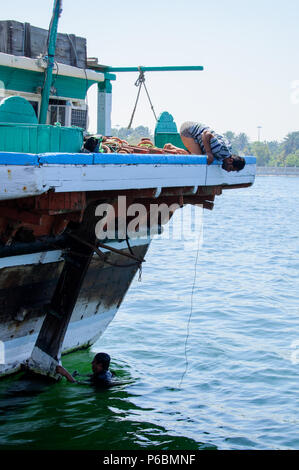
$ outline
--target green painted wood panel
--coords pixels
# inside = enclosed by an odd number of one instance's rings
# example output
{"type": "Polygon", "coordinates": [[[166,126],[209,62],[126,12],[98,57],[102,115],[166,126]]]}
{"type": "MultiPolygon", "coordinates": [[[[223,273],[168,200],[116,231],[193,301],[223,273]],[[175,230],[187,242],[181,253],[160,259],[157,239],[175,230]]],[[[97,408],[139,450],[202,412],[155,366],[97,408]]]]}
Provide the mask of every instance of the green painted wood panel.
{"type": "MultiPolygon", "coordinates": [[[[7,89],[31,93],[36,93],[38,87],[42,87],[44,82],[44,74],[41,72],[37,72],[2,66],[0,66],[0,79],[3,83],[6,90],[7,89]]],[[[91,80],[62,76],[56,76],[54,71],[52,85],[56,90],[56,96],[79,99],[85,99],[86,92],[90,86],[96,82],[91,80]]]]}
{"type": "Polygon", "coordinates": [[[155,144],[158,148],[163,148],[166,143],[170,143],[180,148],[186,149],[182,141],[175,122],[173,117],[170,113],[166,112],[162,112],[159,117],[155,128],[155,132],[154,136],[155,144]]]}
{"type": "Polygon", "coordinates": [[[4,99],[0,104],[0,122],[22,123],[33,124],[37,124],[37,118],[34,110],[32,106],[25,98],[17,96],[12,96],[4,99]]]}
{"type": "Polygon", "coordinates": [[[0,123],[0,151],[12,152],[35,153],[61,152],[70,153],[75,153],[79,152],[83,144],[83,129],[75,127],[65,127],[45,125],[18,125],[10,123],[0,123]]]}

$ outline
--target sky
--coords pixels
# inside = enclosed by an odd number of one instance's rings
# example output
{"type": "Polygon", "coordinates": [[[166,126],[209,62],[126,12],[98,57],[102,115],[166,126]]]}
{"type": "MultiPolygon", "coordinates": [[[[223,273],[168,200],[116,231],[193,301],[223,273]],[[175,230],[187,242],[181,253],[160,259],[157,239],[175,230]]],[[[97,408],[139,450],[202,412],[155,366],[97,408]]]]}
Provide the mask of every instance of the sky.
{"type": "MultiPolygon", "coordinates": [[[[253,140],[257,140],[258,131],[257,126],[261,126],[261,140],[282,140],[287,133],[299,130],[299,0],[214,0],[210,2],[199,0],[152,0],[148,2],[141,0],[111,0],[107,2],[96,0],[63,0],[63,12],[57,29],[61,32],[86,37],[89,57],[98,57],[100,63],[116,66],[204,65],[204,71],[192,72],[152,72],[146,74],[146,83],[152,99],[156,113],[167,111],[173,115],[178,127],[183,121],[192,120],[204,123],[220,133],[229,130],[237,133],[244,132],[253,140]]],[[[1,19],[13,19],[48,29],[53,4],[53,0],[12,0],[1,5],[1,19]]],[[[138,73],[120,73],[113,85],[112,126],[128,126],[138,89],[134,86],[138,73]]],[[[143,92],[133,121],[133,127],[144,125],[154,130],[155,119],[143,92]]],[[[96,90],[90,90],[88,101],[91,112],[91,128],[93,128],[96,109],[96,90]]]]}

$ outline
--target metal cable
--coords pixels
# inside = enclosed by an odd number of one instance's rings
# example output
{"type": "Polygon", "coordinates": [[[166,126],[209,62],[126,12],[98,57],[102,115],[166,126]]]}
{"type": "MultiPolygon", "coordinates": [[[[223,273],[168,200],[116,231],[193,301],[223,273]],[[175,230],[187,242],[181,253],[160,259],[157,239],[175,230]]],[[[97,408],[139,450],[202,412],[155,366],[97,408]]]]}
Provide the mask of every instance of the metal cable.
{"type": "MultiPolygon", "coordinates": [[[[135,103],[131,117],[128,127],[128,129],[130,129],[133,121],[139,98],[141,90],[142,82],[141,84],[140,82],[139,87],[136,100],[135,103]]],[[[135,84],[136,85],[137,81],[135,84]]]]}
{"type": "Polygon", "coordinates": [[[142,85],[144,86],[148,99],[156,121],[158,120],[152,103],[149,93],[145,84],[145,78],[144,71],[141,70],[141,66],[138,66],[139,71],[139,75],[135,83],[135,86],[139,87],[136,100],[135,103],[128,128],[129,129],[130,129],[133,121],[139,99],[140,94],[142,85]]]}

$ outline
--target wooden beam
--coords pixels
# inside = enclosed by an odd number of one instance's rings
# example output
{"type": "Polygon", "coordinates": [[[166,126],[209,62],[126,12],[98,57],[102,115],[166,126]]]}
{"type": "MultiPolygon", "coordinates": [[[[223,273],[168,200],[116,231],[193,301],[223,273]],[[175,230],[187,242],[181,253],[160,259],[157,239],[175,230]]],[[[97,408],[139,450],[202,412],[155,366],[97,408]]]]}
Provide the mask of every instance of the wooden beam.
{"type": "Polygon", "coordinates": [[[64,338],[83,282],[94,252],[94,247],[96,239],[95,230],[96,219],[95,214],[95,206],[91,205],[85,210],[83,221],[78,229],[74,231],[78,239],[69,236],[68,247],[70,250],[66,257],[64,266],[50,304],[45,309],[46,315],[37,339],[31,356],[27,363],[27,368],[31,371],[57,379],[56,368],[60,360],[61,350],[64,338]],[[88,243],[86,244],[81,243],[80,238],[88,243]]]}
{"type": "Polygon", "coordinates": [[[13,208],[7,207],[1,207],[0,210],[0,217],[7,218],[13,220],[18,221],[22,223],[26,223],[36,225],[40,225],[42,216],[39,214],[31,212],[18,210],[13,208]]]}

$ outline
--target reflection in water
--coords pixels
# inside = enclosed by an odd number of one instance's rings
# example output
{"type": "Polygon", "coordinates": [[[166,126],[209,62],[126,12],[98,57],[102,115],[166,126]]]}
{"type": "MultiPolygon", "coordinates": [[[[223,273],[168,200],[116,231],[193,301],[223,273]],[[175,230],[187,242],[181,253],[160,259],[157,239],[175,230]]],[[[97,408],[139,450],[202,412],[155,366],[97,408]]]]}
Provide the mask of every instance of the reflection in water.
{"type": "Polygon", "coordinates": [[[19,407],[25,406],[26,404],[31,402],[31,398],[36,396],[44,391],[49,386],[49,382],[41,377],[29,376],[24,373],[13,378],[13,380],[3,380],[1,384],[0,393],[0,408],[1,418],[9,411],[15,411],[19,407]]]}

